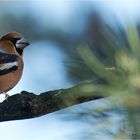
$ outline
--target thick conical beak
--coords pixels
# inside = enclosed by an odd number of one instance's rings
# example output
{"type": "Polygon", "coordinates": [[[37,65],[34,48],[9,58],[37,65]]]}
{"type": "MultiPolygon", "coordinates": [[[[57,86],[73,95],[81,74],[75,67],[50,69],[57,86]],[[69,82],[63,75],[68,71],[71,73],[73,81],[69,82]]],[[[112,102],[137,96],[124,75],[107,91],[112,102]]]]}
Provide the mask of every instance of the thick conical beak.
{"type": "Polygon", "coordinates": [[[31,44],[24,38],[22,38],[16,42],[16,47],[22,49],[23,49],[29,45],[31,44]]]}

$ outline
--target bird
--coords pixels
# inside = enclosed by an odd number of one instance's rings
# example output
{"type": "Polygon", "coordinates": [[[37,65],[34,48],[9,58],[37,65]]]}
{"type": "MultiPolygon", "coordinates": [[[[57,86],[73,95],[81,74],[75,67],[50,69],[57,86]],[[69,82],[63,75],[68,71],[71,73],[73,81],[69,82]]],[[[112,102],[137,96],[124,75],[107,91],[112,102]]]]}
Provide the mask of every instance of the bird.
{"type": "Polygon", "coordinates": [[[26,47],[31,44],[23,37],[23,35],[17,32],[8,32],[0,38],[0,94],[5,94],[6,101],[7,100],[9,96],[7,93],[7,92],[13,88],[14,88],[21,78],[23,71],[24,66],[23,57],[23,51],[26,47]]]}

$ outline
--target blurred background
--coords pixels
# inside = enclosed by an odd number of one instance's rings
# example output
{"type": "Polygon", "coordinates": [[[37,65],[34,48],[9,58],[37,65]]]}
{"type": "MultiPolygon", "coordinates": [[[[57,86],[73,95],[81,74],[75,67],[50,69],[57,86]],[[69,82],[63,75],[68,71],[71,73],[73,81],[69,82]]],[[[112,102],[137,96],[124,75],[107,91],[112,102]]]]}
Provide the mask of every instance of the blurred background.
{"type": "MultiPolygon", "coordinates": [[[[115,61],[114,54],[116,49],[118,48],[127,46],[127,41],[124,30],[128,22],[129,23],[136,23],[139,30],[139,22],[140,4],[139,0],[80,0],[46,0],[42,1],[28,0],[4,0],[0,2],[0,36],[8,32],[15,31],[21,33],[30,42],[30,46],[24,50],[24,59],[25,63],[24,72],[21,80],[16,87],[9,92],[10,95],[21,92],[23,89],[38,94],[49,90],[53,90],[61,88],[67,88],[82,82],[96,79],[97,75],[89,68],[86,65],[82,60],[77,50],[77,46],[85,44],[89,46],[92,52],[99,58],[101,62],[107,66],[115,66],[115,61]],[[120,41],[123,45],[119,45],[120,41]]],[[[10,140],[8,139],[21,140],[37,140],[41,139],[56,140],[73,140],[112,139],[129,138],[129,134],[124,136],[124,127],[123,123],[127,123],[124,119],[124,114],[119,114],[120,110],[114,105],[110,110],[115,108],[116,111],[102,111],[113,105],[107,100],[104,99],[87,103],[76,106],[54,113],[49,114],[38,118],[26,120],[6,122],[0,123],[0,135],[1,139],[10,140]]],[[[4,98],[4,95],[1,95],[1,102],[4,98]]]]}

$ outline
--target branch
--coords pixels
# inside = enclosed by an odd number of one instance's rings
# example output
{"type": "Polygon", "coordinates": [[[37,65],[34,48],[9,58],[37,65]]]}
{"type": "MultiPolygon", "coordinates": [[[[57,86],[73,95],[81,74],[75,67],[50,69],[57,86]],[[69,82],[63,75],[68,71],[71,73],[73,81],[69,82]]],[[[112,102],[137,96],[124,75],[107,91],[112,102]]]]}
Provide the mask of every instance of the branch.
{"type": "Polygon", "coordinates": [[[85,86],[88,88],[90,88],[88,86],[90,85],[82,84],[71,88],[66,89],[62,89],[51,91],[46,92],[39,94],[41,95],[35,95],[34,93],[26,92],[28,91],[23,91],[19,94],[15,94],[15,95],[9,97],[7,101],[6,100],[1,103],[0,104],[0,122],[14,120],[18,120],[32,118],[38,117],[46,114],[54,112],[67,107],[89,101],[99,99],[104,97],[97,94],[97,92],[89,91],[89,89],[87,93],[86,89],[84,92],[85,86]]]}

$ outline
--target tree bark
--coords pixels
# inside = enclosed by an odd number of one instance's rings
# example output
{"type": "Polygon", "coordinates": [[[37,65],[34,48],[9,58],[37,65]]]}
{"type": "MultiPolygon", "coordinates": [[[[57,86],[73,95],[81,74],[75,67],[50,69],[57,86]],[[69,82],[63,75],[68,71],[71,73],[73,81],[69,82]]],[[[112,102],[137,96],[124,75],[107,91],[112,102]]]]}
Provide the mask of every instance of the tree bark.
{"type": "Polygon", "coordinates": [[[95,92],[88,90],[89,91],[84,90],[85,86],[86,86],[87,89],[89,85],[87,85],[83,84],[72,87],[73,88],[55,90],[53,91],[49,91],[42,93],[39,95],[25,91],[23,91],[19,94],[15,94],[15,95],[9,97],[8,100],[4,100],[1,104],[0,102],[0,122],[14,120],[18,120],[32,118],[38,117],[46,114],[51,113],[58,110],[63,109],[67,107],[89,101],[99,99],[104,97],[105,96],[101,96],[96,92],[95,92]]]}

